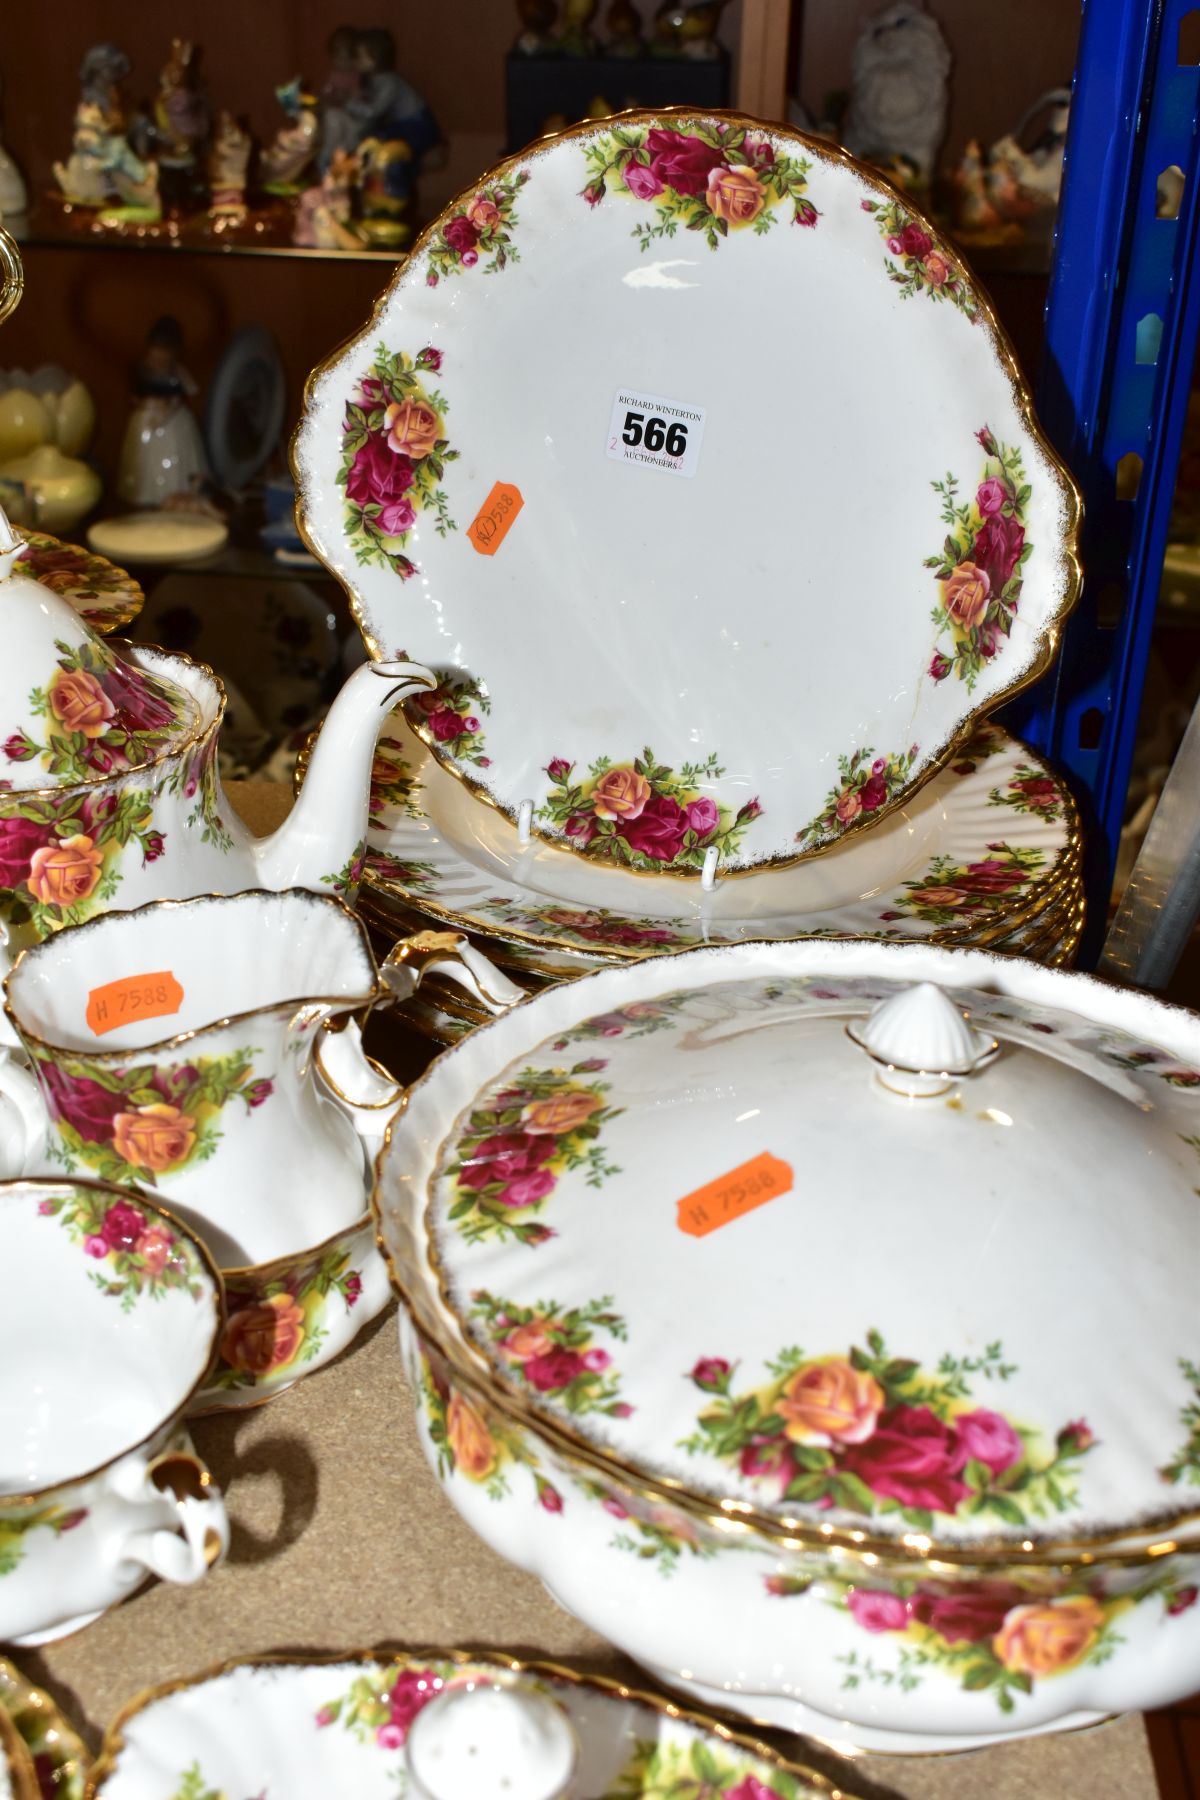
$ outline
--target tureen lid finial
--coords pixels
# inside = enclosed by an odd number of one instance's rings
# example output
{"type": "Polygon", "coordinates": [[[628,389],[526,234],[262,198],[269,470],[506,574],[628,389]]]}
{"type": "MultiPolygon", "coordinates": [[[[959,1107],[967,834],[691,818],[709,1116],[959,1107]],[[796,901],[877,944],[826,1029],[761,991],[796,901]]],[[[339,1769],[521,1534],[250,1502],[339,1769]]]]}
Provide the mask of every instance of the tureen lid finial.
{"type": "Polygon", "coordinates": [[[421,1710],[410,1729],[406,1751],[415,1800],[560,1800],[575,1770],[579,1748],[571,1725],[560,1705],[524,1684],[473,1682],[445,1691],[421,1710]]]}
{"type": "Polygon", "coordinates": [[[876,1063],[876,1080],[886,1089],[912,1097],[932,1096],[947,1091],[956,1081],[976,1072],[997,1055],[998,1042],[972,1027],[966,1014],[936,984],[925,982],[901,990],[878,1003],[867,1018],[847,1025],[847,1034],[876,1063]]]}

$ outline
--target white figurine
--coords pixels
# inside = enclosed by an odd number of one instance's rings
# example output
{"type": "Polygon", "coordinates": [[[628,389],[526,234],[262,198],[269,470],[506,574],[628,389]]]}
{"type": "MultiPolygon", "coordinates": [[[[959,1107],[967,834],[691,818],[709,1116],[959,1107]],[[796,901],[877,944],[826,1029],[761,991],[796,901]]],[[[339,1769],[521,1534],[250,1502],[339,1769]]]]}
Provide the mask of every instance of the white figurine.
{"type": "Polygon", "coordinates": [[[856,43],[853,57],[851,94],[842,132],[843,145],[854,155],[885,165],[899,159],[911,163],[924,183],[932,177],[936,153],[945,132],[950,53],[937,21],[925,11],[921,0],[895,0],[867,21],[856,43]]]}
{"type": "Polygon", "coordinates": [[[1052,209],[1057,205],[1061,185],[1064,153],[1071,102],[1070,89],[1062,88],[1049,91],[1032,104],[1013,130],[991,146],[990,157],[994,199],[1002,212],[1015,217],[1039,207],[1052,209]],[[1043,127],[1027,151],[1021,146],[1030,126],[1038,119],[1044,120],[1043,127]],[[1017,197],[1015,205],[1006,205],[998,187],[1000,182],[1007,182],[1017,197]]]}

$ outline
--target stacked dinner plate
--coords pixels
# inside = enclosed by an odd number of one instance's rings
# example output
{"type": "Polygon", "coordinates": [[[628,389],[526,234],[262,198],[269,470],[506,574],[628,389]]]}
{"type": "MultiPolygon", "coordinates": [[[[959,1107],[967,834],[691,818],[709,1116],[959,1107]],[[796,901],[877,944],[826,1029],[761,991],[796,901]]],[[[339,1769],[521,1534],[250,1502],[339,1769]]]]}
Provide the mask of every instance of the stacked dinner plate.
{"type": "MultiPolygon", "coordinates": [[[[1039,430],[1008,344],[969,271],[893,189],[830,145],[736,117],[671,111],[589,122],[498,166],[427,229],[360,337],[312,376],[293,453],[303,530],[313,549],[346,585],[368,649],[426,662],[439,683],[389,722],[377,761],[364,909],[389,934],[433,918],[467,932],[533,986],[610,963],[699,944],[829,934],[991,945],[1056,963],[1071,959],[1082,927],[1078,815],[1062,782],[1033,752],[982,719],[1048,668],[1078,587],[1076,489],[1039,430]]],[[[446,1036],[473,1017],[426,987],[420,1022],[446,1036]]]]}
{"type": "MultiPolygon", "coordinates": [[[[1067,787],[1042,760],[996,725],[980,725],[951,765],[874,831],[813,860],[720,884],[713,888],[592,865],[541,841],[522,845],[518,831],[496,811],[479,809],[402,720],[395,718],[376,755],[361,910],[385,941],[432,923],[462,931],[530,989],[607,965],[701,945],[814,936],[853,936],[990,946],[1059,967],[1071,963],[1084,918],[1079,817],[1067,787]]],[[[412,1024],[446,1042],[485,1016],[462,989],[431,977],[404,1009],[412,1024]]]]}

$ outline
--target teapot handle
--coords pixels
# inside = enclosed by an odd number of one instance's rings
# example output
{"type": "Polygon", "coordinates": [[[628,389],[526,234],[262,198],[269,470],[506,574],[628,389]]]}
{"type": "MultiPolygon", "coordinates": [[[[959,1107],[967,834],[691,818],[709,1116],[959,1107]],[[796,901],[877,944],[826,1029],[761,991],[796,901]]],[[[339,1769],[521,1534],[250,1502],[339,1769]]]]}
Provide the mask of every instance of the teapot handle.
{"type": "Polygon", "coordinates": [[[428,929],[403,939],[393,947],[380,969],[381,980],[395,1002],[406,1000],[415,992],[426,974],[437,973],[460,985],[493,1015],[499,1015],[526,997],[526,991],[510,980],[460,933],[428,929]]]}
{"type": "Polygon", "coordinates": [[[0,324],[18,307],[24,289],[24,272],[21,257],[15,241],[4,228],[0,225],[0,324]]]}

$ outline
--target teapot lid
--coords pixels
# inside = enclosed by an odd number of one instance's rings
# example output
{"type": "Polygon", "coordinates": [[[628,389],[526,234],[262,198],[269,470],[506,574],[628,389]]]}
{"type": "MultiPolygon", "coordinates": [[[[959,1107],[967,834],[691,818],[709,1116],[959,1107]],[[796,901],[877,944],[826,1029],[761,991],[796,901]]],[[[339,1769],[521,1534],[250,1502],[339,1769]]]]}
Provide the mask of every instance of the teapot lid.
{"type": "Polygon", "coordinates": [[[0,612],[5,644],[3,685],[0,691],[0,786],[25,791],[64,785],[87,784],[146,766],[197,734],[201,720],[197,703],[182,687],[123,660],[112,646],[96,635],[69,602],[26,572],[21,561],[24,545],[0,508],[0,612]]]}
{"type": "Polygon", "coordinates": [[[426,1244],[452,1355],[506,1405],[619,1473],[766,1525],[929,1547],[1077,1544],[1143,1532],[1200,1510],[1200,1340],[1194,1293],[1200,1241],[1200,1020],[1131,995],[1132,1030],[1071,1007],[1101,985],[963,952],[899,951],[848,943],[744,947],[669,957],[555,988],[446,1053],[466,1104],[437,1154],[427,1193],[426,1244]],[[467,1067],[501,1072],[463,1087],[467,1067]],[[989,963],[1008,992],[985,991],[989,963]]]}

